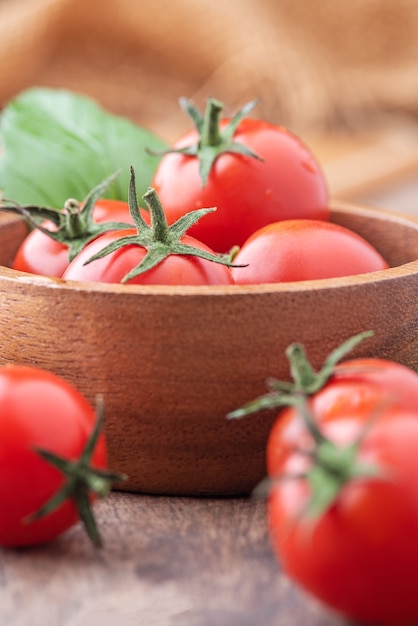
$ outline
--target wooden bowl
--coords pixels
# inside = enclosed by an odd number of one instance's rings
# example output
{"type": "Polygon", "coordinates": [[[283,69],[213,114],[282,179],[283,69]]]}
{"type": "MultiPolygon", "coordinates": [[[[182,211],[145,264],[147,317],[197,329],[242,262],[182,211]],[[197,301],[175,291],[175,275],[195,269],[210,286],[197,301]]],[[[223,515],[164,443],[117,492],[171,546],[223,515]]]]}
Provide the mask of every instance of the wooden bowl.
{"type": "Polygon", "coordinates": [[[283,379],[290,377],[284,351],[292,341],[303,342],[315,367],[319,367],[329,352],[352,335],[372,328],[376,335],[359,346],[351,356],[374,356],[391,359],[418,370],[418,223],[402,217],[347,204],[336,204],[332,209],[332,221],[348,227],[365,237],[386,257],[391,269],[353,277],[273,285],[206,287],[125,286],[69,282],[26,274],[7,268],[27,229],[17,218],[3,215],[0,224],[0,331],[1,335],[0,364],[11,362],[41,367],[52,371],[71,382],[93,402],[97,393],[105,395],[105,424],[111,469],[126,473],[130,480],[116,488],[155,494],[221,496],[247,494],[265,474],[264,454],[266,439],[276,414],[267,412],[239,420],[227,420],[225,414],[265,391],[264,380],[271,375],[283,379]]]}

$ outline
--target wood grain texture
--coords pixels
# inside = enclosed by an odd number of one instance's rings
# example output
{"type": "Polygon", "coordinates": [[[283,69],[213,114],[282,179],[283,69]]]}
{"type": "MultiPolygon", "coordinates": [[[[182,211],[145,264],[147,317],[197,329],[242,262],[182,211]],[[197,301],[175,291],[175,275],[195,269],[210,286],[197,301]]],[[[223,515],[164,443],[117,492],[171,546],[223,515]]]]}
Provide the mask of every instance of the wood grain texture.
{"type": "Polygon", "coordinates": [[[264,448],[275,415],[270,414],[232,421],[225,419],[226,414],[264,391],[266,377],[289,378],[285,349],[293,340],[304,343],[315,368],[320,366],[328,353],[351,335],[373,328],[375,335],[351,354],[391,358],[418,370],[418,317],[416,311],[418,283],[418,222],[351,205],[334,206],[331,219],[356,230],[377,247],[393,267],[385,271],[351,277],[275,285],[216,287],[151,287],[78,283],[28,275],[0,267],[0,333],[0,363],[11,362],[39,366],[65,377],[93,402],[98,392],[104,395],[110,462],[113,468],[130,476],[123,489],[147,493],[174,495],[247,495],[265,473],[264,448]]]}
{"type": "Polygon", "coordinates": [[[98,522],[106,543],[100,552],[91,547],[82,529],[78,526],[48,546],[22,550],[0,550],[0,625],[5,626],[278,626],[343,626],[344,622],[300,593],[283,574],[273,555],[267,534],[264,502],[247,499],[201,499],[140,496],[132,494],[113,493],[110,497],[98,503],[96,509],[98,522]]]}

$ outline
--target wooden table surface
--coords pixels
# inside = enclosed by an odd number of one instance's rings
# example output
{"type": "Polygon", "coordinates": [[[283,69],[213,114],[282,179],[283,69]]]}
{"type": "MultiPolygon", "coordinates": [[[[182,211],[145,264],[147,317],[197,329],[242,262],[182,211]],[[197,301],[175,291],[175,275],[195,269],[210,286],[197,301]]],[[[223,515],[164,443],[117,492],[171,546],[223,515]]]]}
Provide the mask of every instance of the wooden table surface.
{"type": "MultiPolygon", "coordinates": [[[[266,528],[265,502],[252,499],[204,499],[160,497],[115,492],[94,507],[104,540],[102,550],[93,549],[79,525],[50,545],[24,550],[0,549],[0,626],[298,626],[343,626],[346,622],[305,597],[284,575],[272,553],[266,528]]],[[[392,187],[357,199],[385,209],[418,215],[418,173],[392,187]]]]}
{"type": "Polygon", "coordinates": [[[0,625],[5,626],[155,626],[303,626],[340,626],[343,622],[335,619],[302,597],[281,573],[271,551],[266,529],[264,502],[247,499],[203,499],[159,497],[115,493],[101,501],[95,509],[105,544],[101,550],[94,549],[78,526],[52,544],[27,550],[3,550],[0,554],[0,625]]]}

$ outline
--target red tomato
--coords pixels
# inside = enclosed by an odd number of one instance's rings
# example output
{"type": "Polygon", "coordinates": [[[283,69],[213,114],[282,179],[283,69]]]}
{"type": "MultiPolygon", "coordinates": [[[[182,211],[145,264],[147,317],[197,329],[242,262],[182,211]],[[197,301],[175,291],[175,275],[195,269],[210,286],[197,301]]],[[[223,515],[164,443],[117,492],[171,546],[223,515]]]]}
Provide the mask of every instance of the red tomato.
{"type": "MultiPolygon", "coordinates": [[[[34,229],[25,237],[16,254],[12,265],[13,269],[35,274],[48,276],[61,277],[69,262],[69,250],[68,246],[51,238],[38,229],[34,229]]],[[[96,202],[93,211],[93,220],[97,223],[111,222],[109,221],[132,223],[128,205],[126,202],[108,199],[103,199],[96,202]]],[[[45,222],[44,226],[50,230],[54,230],[54,224],[45,222]]]]}
{"type": "MultiPolygon", "coordinates": [[[[162,157],[152,182],[164,207],[168,222],[172,223],[185,213],[204,207],[217,207],[217,211],[193,226],[189,233],[218,252],[226,252],[236,245],[241,246],[254,231],[269,223],[284,219],[301,218],[328,219],[328,193],[325,179],[319,164],[311,152],[299,139],[284,128],[262,121],[248,118],[242,120],[233,136],[233,140],[239,144],[244,144],[263,160],[240,154],[232,154],[226,151],[216,158],[204,186],[199,171],[199,157],[170,152],[162,157]]],[[[172,147],[176,149],[196,144],[200,139],[197,131],[190,131],[172,147]]],[[[230,120],[226,119],[220,122],[220,130],[225,129],[230,120]]]]}
{"type": "Polygon", "coordinates": [[[314,493],[319,494],[318,463],[315,477],[275,481],[270,493],[268,508],[269,526],[273,547],[286,573],[306,590],[330,607],[353,619],[366,623],[390,626],[405,626],[414,624],[418,618],[418,411],[397,406],[388,408],[381,405],[378,415],[357,411],[329,414],[325,422],[319,422],[322,433],[328,440],[328,450],[322,449],[322,454],[303,424],[297,409],[287,409],[282,414],[277,427],[271,435],[270,447],[281,449],[280,457],[274,463],[275,475],[290,476],[312,471],[314,461],[309,454],[316,450],[316,458],[328,459],[330,471],[327,477],[335,481],[341,476],[336,467],[347,474],[347,466],[337,464],[336,459],[347,458],[348,446],[359,446],[351,461],[364,473],[343,479],[330,505],[313,517],[308,511],[314,493]],[[329,442],[334,445],[333,462],[331,466],[329,442]],[[377,470],[377,474],[367,473],[366,469],[377,470]]]}
{"type": "MultiPolygon", "coordinates": [[[[411,369],[393,361],[374,358],[359,358],[344,361],[334,366],[332,375],[320,390],[310,397],[309,405],[320,425],[336,419],[342,415],[349,414],[351,419],[356,417],[361,422],[385,408],[396,406],[409,411],[418,411],[418,374],[411,369]]],[[[276,474],[282,461],[282,456],[292,444],[296,447],[306,428],[300,420],[282,421],[280,415],[272,429],[267,448],[267,465],[269,474],[276,474]]]]}
{"type": "Polygon", "coordinates": [[[234,264],[247,266],[231,269],[236,284],[274,283],[329,278],[361,274],[385,269],[389,267],[378,251],[358,234],[342,226],[327,221],[317,220],[298,220],[279,221],[268,225],[257,231],[247,240],[234,258],[234,264]]]}
{"type": "MultiPolygon", "coordinates": [[[[137,266],[144,258],[147,251],[143,246],[130,244],[86,265],[85,262],[109,244],[123,237],[136,236],[137,230],[128,230],[105,233],[86,246],[74,259],[63,274],[63,279],[90,282],[120,283],[127,273],[137,266]]],[[[231,271],[228,266],[194,256],[171,254],[155,267],[127,281],[127,284],[168,285],[196,285],[233,284],[231,271]]],[[[213,253],[207,246],[187,235],[183,235],[180,242],[213,253]]]]}
{"type": "MultiPolygon", "coordinates": [[[[68,499],[56,509],[44,517],[28,523],[24,520],[43,506],[64,484],[63,474],[38,454],[35,448],[41,448],[71,460],[78,460],[93,428],[96,414],[85,398],[64,380],[46,371],[24,366],[4,366],[0,370],[0,546],[25,546],[50,541],[80,520],[74,502],[68,499]]],[[[105,468],[107,460],[104,437],[100,435],[92,456],[91,463],[94,468],[105,468]]]]}

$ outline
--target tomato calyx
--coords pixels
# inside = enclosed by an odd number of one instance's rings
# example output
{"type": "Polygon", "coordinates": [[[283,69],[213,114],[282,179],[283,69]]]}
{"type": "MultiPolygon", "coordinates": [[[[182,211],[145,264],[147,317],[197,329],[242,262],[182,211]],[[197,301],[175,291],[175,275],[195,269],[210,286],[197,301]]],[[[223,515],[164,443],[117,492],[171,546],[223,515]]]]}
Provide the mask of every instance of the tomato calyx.
{"type": "Polygon", "coordinates": [[[298,414],[302,419],[307,430],[312,437],[308,447],[296,448],[292,453],[303,455],[309,459],[310,466],[305,472],[282,474],[268,476],[257,485],[253,492],[254,497],[266,498],[278,483],[289,480],[301,480],[307,482],[309,495],[306,505],[300,512],[301,517],[315,521],[319,519],[337,500],[344,486],[357,479],[378,478],[385,478],[382,468],[374,464],[365,462],[358,459],[359,451],[365,437],[379,413],[372,415],[364,425],[356,439],[348,445],[344,446],[337,445],[323,434],[310,411],[305,397],[302,397],[297,407],[298,414]]]}
{"type": "Polygon", "coordinates": [[[335,502],[344,486],[355,479],[371,477],[381,477],[382,473],[379,467],[372,464],[359,461],[358,456],[359,450],[364,438],[374,421],[373,416],[366,423],[357,438],[350,444],[344,447],[335,444],[323,434],[309,410],[305,400],[298,405],[298,411],[313,440],[313,449],[300,449],[296,451],[307,456],[311,459],[312,466],[305,474],[299,475],[299,478],[305,478],[309,486],[310,496],[304,514],[309,517],[317,519],[335,502]]]}
{"type": "Polygon", "coordinates": [[[359,333],[351,337],[330,353],[319,371],[314,370],[307,357],[304,346],[298,343],[290,344],[286,351],[286,355],[289,361],[293,381],[281,381],[270,377],[266,381],[268,392],[243,405],[243,406],[228,413],[227,417],[233,419],[243,417],[262,410],[268,410],[286,406],[297,406],[303,401],[305,397],[310,396],[322,389],[333,374],[335,366],[352,350],[360,343],[367,338],[373,336],[374,332],[370,330],[359,333]]]}
{"type": "Polygon", "coordinates": [[[108,494],[112,483],[126,480],[126,476],[108,470],[91,467],[91,459],[103,425],[103,403],[101,397],[97,398],[97,419],[80,457],[74,461],[64,458],[49,451],[39,448],[34,449],[44,460],[58,469],[65,476],[65,481],[61,489],[39,509],[25,518],[25,523],[31,523],[51,513],[66,501],[72,499],[76,507],[78,514],[91,541],[98,547],[102,547],[102,539],[91,506],[91,494],[101,498],[108,494]]]}
{"type": "Polygon", "coordinates": [[[181,98],[179,102],[182,109],[192,120],[196,128],[199,138],[195,144],[181,148],[174,148],[168,149],[159,154],[177,153],[198,158],[199,162],[199,170],[203,187],[205,186],[210,172],[215,161],[221,154],[227,153],[248,156],[260,160],[264,160],[245,145],[234,140],[234,136],[239,124],[251,111],[257,105],[258,100],[251,101],[245,105],[221,128],[221,115],[225,105],[217,99],[209,98],[203,116],[189,99],[181,98]]]}
{"type": "Polygon", "coordinates": [[[155,190],[151,186],[143,196],[150,213],[151,221],[150,225],[146,223],[140,212],[137,199],[134,170],[131,166],[130,181],[128,195],[128,202],[130,211],[137,233],[121,237],[108,245],[87,260],[86,264],[92,262],[126,246],[135,245],[145,248],[147,252],[142,261],[122,278],[123,283],[155,267],[170,255],[178,255],[195,256],[230,267],[232,263],[229,258],[186,244],[182,243],[181,238],[189,229],[195,223],[205,215],[216,210],[216,208],[197,209],[186,214],[169,226],[162,206],[155,190]]]}
{"type": "Polygon", "coordinates": [[[58,210],[46,207],[41,207],[29,205],[22,205],[10,199],[1,199],[0,210],[20,215],[28,222],[30,226],[37,229],[54,240],[68,247],[69,261],[73,260],[78,253],[91,241],[101,234],[113,230],[119,230],[131,227],[128,223],[111,221],[98,223],[93,220],[93,210],[96,203],[103,195],[120,172],[116,172],[101,182],[89,192],[82,203],[72,198],[67,200],[62,210],[58,210]],[[46,221],[54,225],[51,229],[45,226],[46,221]]]}

